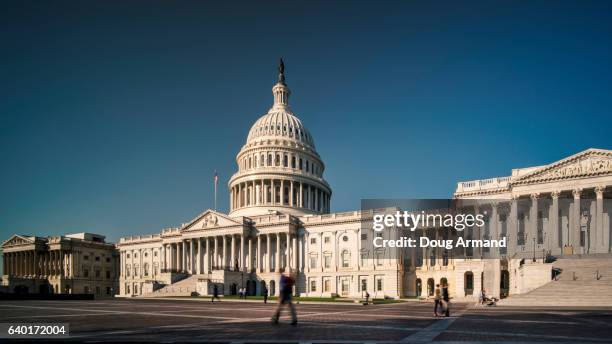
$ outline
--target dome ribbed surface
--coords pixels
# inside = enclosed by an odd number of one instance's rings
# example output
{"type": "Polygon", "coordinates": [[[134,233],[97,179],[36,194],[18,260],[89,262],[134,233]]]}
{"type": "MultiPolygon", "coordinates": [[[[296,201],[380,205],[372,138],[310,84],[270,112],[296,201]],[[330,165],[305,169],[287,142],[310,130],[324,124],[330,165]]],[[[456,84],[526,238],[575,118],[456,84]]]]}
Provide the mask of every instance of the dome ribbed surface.
{"type": "Polygon", "coordinates": [[[311,147],[315,149],[314,141],[308,130],[304,126],[299,118],[298,118],[286,109],[273,109],[257,120],[250,130],[247,139],[247,144],[259,139],[271,139],[278,138],[294,140],[311,147]]]}

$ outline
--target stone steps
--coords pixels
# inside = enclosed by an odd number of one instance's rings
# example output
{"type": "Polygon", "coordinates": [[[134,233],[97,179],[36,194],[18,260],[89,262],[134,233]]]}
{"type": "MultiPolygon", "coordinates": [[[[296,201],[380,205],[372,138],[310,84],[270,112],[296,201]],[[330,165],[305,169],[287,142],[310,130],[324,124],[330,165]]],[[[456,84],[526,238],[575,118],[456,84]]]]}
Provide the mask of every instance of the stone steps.
{"type": "Polygon", "coordinates": [[[499,305],[516,306],[601,306],[612,307],[612,258],[607,256],[599,258],[564,258],[553,262],[553,267],[562,270],[556,281],[552,281],[545,285],[526,294],[512,296],[499,302],[499,305]],[[596,279],[597,271],[599,271],[600,279],[596,279]]]}
{"type": "Polygon", "coordinates": [[[157,297],[180,296],[191,296],[191,294],[197,290],[197,283],[200,276],[194,275],[181,280],[169,285],[167,285],[157,290],[152,293],[149,293],[143,296],[150,297],[157,297]]]}

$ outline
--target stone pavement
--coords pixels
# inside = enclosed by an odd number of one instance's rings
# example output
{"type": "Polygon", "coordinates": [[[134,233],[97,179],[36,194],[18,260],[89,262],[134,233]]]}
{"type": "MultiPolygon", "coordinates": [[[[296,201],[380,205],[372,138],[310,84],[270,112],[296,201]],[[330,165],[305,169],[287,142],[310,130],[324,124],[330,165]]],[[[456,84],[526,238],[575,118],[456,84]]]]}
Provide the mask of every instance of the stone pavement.
{"type": "Polygon", "coordinates": [[[279,326],[270,325],[270,317],[276,304],[250,303],[231,301],[214,303],[189,300],[129,299],[112,299],[91,301],[7,301],[0,303],[0,323],[29,322],[45,323],[56,322],[70,322],[71,339],[76,341],[97,342],[135,341],[142,342],[192,342],[255,343],[259,342],[302,343],[427,342],[556,342],[612,342],[612,309],[530,308],[491,307],[482,308],[459,304],[453,305],[454,316],[449,318],[433,318],[431,303],[410,302],[395,304],[364,306],[338,303],[297,305],[299,320],[298,327],[290,326],[286,311],[279,326]]]}

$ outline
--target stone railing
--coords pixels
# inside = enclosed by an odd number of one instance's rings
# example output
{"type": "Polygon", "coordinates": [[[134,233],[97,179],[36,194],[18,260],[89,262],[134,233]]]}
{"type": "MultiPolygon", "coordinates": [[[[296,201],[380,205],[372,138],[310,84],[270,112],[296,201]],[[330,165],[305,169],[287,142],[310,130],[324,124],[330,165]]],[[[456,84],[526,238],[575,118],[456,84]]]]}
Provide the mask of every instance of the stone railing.
{"type": "Polygon", "coordinates": [[[456,193],[470,192],[488,190],[498,189],[507,187],[512,177],[508,176],[509,177],[501,177],[470,181],[463,182],[459,182],[457,186],[456,193]]]}

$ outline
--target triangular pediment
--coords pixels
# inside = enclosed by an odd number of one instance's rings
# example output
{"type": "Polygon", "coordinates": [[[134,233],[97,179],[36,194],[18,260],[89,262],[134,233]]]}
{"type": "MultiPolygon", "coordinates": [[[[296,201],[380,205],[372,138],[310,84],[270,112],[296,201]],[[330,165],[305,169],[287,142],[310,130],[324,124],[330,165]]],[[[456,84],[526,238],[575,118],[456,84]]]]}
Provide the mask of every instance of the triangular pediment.
{"type": "Polygon", "coordinates": [[[529,184],[538,183],[556,180],[580,178],[612,174],[612,150],[589,149],[540,168],[512,181],[512,185],[523,184],[529,184]]]}
{"type": "Polygon", "coordinates": [[[221,227],[240,226],[244,224],[242,218],[232,218],[225,214],[218,212],[214,210],[208,209],[199,215],[191,221],[183,226],[182,230],[210,229],[215,228],[221,227]]]}
{"type": "Polygon", "coordinates": [[[32,244],[36,242],[32,238],[25,236],[15,234],[10,238],[2,243],[1,247],[17,246],[22,245],[32,244]]]}

